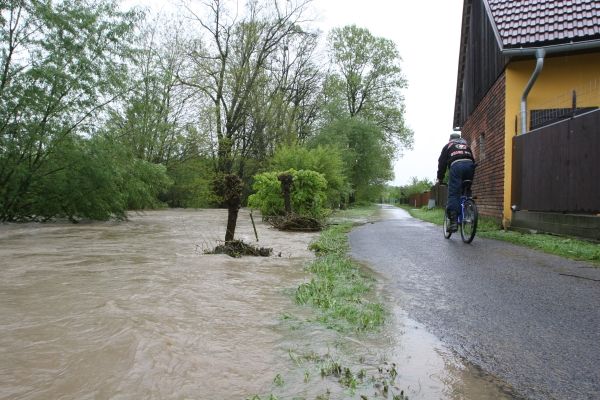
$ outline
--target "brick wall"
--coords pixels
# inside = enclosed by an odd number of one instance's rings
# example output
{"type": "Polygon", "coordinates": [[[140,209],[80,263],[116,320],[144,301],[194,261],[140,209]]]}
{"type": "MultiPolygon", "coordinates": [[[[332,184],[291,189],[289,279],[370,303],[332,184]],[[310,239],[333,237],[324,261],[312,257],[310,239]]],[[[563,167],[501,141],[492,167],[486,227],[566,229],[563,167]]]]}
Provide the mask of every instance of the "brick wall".
{"type": "Polygon", "coordinates": [[[477,198],[477,202],[480,214],[502,218],[503,202],[504,168],[505,112],[505,77],[504,72],[488,92],[472,114],[468,117],[462,129],[462,135],[472,147],[478,165],[476,171],[473,189],[473,193],[477,198]]]}

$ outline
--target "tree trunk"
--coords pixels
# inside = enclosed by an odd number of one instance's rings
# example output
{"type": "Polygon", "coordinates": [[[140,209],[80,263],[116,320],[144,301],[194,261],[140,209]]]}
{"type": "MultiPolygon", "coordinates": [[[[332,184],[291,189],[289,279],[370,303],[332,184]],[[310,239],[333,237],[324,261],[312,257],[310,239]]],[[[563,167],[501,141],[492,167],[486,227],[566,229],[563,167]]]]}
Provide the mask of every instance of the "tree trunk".
{"type": "Polygon", "coordinates": [[[215,184],[215,190],[218,195],[222,197],[224,205],[228,208],[228,218],[225,238],[225,242],[229,242],[234,240],[238,214],[240,208],[243,189],[243,181],[236,175],[232,174],[228,174],[218,178],[215,184]]]}
{"type": "Polygon", "coordinates": [[[229,242],[234,240],[235,231],[237,223],[237,219],[239,210],[239,205],[236,207],[228,207],[228,218],[225,238],[225,242],[229,242]]]}
{"type": "Polygon", "coordinates": [[[292,214],[291,195],[291,188],[293,180],[293,176],[288,173],[283,173],[278,176],[278,180],[281,182],[282,192],[284,199],[284,206],[286,215],[292,214]]]}

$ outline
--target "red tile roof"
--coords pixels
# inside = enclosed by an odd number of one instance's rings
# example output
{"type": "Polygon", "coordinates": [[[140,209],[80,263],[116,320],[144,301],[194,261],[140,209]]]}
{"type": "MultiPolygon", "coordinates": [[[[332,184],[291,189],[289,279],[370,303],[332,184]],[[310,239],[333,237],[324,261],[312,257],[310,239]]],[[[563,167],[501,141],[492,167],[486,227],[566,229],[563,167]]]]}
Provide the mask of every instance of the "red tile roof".
{"type": "Polygon", "coordinates": [[[600,38],[600,1],[594,0],[564,0],[560,1],[538,0],[486,0],[487,4],[496,27],[498,37],[504,49],[519,47],[534,47],[596,39],[600,38]]]}

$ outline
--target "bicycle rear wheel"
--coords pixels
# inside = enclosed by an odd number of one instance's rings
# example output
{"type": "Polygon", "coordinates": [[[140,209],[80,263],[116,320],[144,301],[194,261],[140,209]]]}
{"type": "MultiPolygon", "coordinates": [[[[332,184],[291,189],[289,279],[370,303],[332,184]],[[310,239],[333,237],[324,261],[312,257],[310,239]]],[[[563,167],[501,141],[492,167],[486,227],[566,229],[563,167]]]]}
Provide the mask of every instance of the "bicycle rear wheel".
{"type": "Polygon", "coordinates": [[[475,236],[477,228],[478,220],[478,212],[477,207],[473,199],[468,199],[464,202],[463,209],[463,216],[462,221],[460,225],[461,237],[464,243],[471,243],[475,236]]]}
{"type": "Polygon", "coordinates": [[[447,239],[449,239],[452,233],[447,230],[448,225],[449,227],[450,221],[447,215],[446,211],[444,211],[444,216],[443,229],[444,237],[447,239]]]}

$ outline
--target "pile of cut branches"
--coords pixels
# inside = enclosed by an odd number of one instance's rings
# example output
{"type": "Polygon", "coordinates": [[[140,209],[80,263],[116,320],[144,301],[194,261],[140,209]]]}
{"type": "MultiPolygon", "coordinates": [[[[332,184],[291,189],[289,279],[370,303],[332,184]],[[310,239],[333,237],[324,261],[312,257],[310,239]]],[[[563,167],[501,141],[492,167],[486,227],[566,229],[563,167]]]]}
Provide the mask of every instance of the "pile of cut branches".
{"type": "Polygon", "coordinates": [[[291,213],[285,216],[273,216],[268,218],[268,222],[277,229],[284,231],[319,231],[323,229],[323,227],[320,221],[314,218],[305,216],[298,215],[298,214],[291,213]]]}
{"type": "Polygon", "coordinates": [[[232,240],[224,243],[217,246],[212,250],[205,250],[204,253],[207,254],[226,254],[232,257],[237,258],[244,256],[261,256],[266,257],[270,256],[272,252],[272,248],[259,247],[247,244],[240,240],[232,240]]]}

